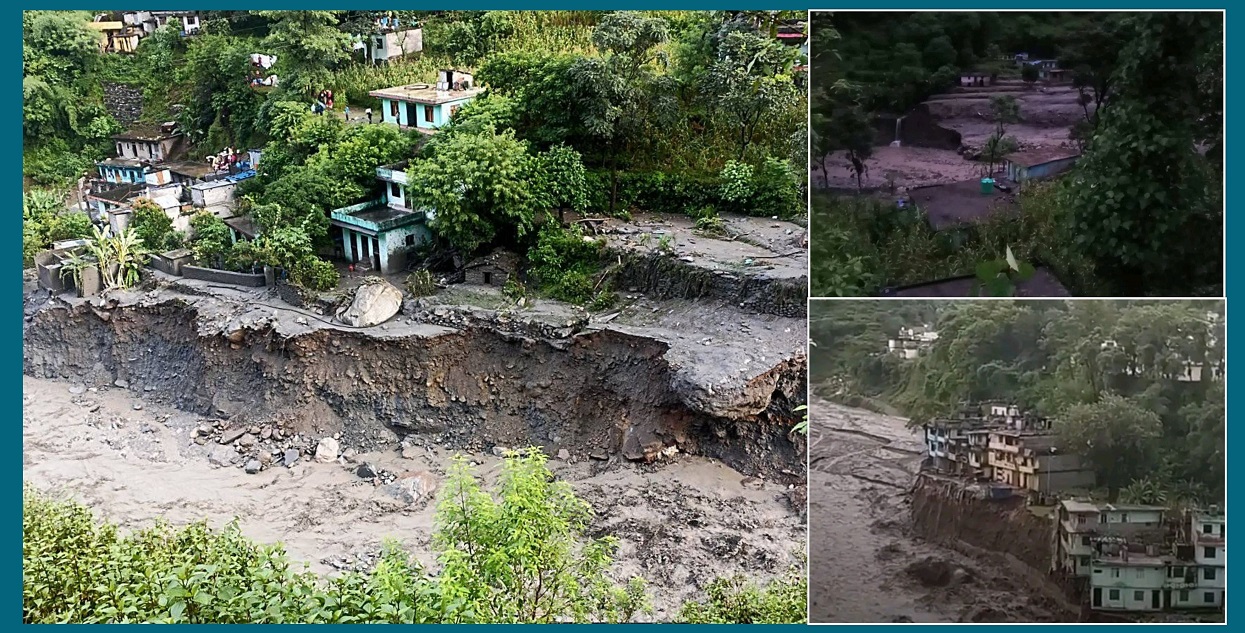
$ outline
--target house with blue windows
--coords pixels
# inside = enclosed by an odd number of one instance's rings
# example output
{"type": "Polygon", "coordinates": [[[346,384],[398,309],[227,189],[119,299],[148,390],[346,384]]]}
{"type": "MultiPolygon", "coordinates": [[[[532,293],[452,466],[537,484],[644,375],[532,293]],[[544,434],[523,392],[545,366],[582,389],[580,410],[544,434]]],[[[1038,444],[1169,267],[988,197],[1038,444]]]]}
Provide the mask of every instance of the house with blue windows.
{"type": "Polygon", "coordinates": [[[404,129],[414,129],[430,133],[447,124],[456,111],[483,92],[484,88],[475,85],[471,74],[453,70],[440,70],[437,84],[413,84],[372,91],[369,95],[380,100],[382,121],[395,124],[404,129]]]}
{"type": "Polygon", "coordinates": [[[406,266],[408,254],[433,238],[426,224],[434,215],[431,210],[414,209],[407,188],[409,181],[405,169],[408,163],[404,162],[377,168],[377,177],[384,187],[384,191],[378,199],[334,210],[330,214],[331,225],[335,228],[334,242],[340,241],[340,251],[346,260],[363,268],[378,271],[383,275],[402,271],[406,266]]]}

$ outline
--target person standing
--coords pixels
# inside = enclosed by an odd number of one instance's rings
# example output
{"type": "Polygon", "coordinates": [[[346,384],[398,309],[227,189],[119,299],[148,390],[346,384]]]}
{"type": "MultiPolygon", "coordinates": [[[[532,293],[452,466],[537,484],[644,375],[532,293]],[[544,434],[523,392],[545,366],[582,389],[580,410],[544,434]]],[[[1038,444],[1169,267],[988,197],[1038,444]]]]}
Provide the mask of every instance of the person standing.
{"type": "Polygon", "coordinates": [[[368,122],[370,125],[373,121],[373,116],[371,108],[370,107],[365,110],[366,117],[367,115],[368,122]]]}
{"type": "Polygon", "coordinates": [[[348,105],[347,104],[344,108],[345,119],[348,124],[350,121],[350,109],[348,105]]]}

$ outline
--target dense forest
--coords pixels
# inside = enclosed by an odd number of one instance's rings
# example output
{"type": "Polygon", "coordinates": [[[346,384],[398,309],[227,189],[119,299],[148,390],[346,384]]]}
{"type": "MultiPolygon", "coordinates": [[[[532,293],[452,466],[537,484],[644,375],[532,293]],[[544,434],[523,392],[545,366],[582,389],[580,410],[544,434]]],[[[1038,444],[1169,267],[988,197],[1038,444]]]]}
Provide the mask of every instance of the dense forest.
{"type": "Polygon", "coordinates": [[[1208,502],[1222,500],[1225,481],[1224,303],[1219,301],[1001,301],[949,302],[838,301],[814,303],[811,320],[813,388],[835,398],[909,416],[914,424],[958,411],[964,402],[1007,401],[1052,419],[1068,446],[1079,448],[1092,460],[1105,487],[1156,501],[1168,495],[1208,502]],[[932,325],[939,337],[914,360],[887,353],[887,343],[904,326],[932,325]]]}
{"type": "MultiPolygon", "coordinates": [[[[1017,54],[1055,61],[1071,78],[1085,116],[1069,130],[1067,144],[1081,148],[1081,159],[1066,176],[1020,194],[1018,217],[993,219],[953,237],[934,233],[912,209],[898,209],[887,197],[815,194],[813,201],[813,287],[819,296],[872,294],[883,288],[976,272],[981,263],[999,259],[1009,247],[1019,259],[1047,264],[1076,296],[1219,296],[1222,288],[1223,156],[1223,18],[1219,12],[1134,13],[1035,12],[889,13],[813,13],[812,38],[812,169],[864,172],[874,151],[874,124],[878,116],[902,116],[933,95],[958,85],[962,71],[1034,82],[1012,59],[1017,54]]],[[[1013,99],[1003,96],[982,105],[977,116],[996,123],[997,131],[979,151],[983,169],[1017,147],[1006,126],[1020,122],[1013,99]]]]}
{"type": "MultiPolygon", "coordinates": [[[[634,210],[685,213],[711,221],[722,211],[789,218],[803,214],[807,163],[806,104],[799,49],[779,42],[772,34],[783,15],[773,12],[462,12],[396,12],[399,20],[422,27],[423,53],[380,67],[363,62],[351,43],[387,11],[207,11],[199,33],[186,37],[175,20],[143,39],[133,55],[102,54],[85,12],[24,12],[24,167],[27,189],[61,194],[111,152],[111,136],[123,128],[105,105],[105,92],[117,84],[142,90],[141,122],[176,121],[195,147],[190,158],[202,158],[226,148],[264,148],[258,175],[239,189],[261,235],[255,243],[232,246],[221,223],[202,217],[195,227],[197,258],[239,271],[258,261],[291,271],[293,282],[318,290],[337,283],[333,269],[314,255],[327,239],[327,211],[375,197],[375,167],[411,158],[413,202],[438,211],[432,226],[443,246],[469,253],[496,244],[531,253],[533,271],[553,297],[582,302],[608,294],[586,278],[597,253],[568,231],[537,225],[542,213],[554,209],[624,216],[634,210]],[[368,91],[416,82],[431,82],[444,67],[471,71],[489,90],[458,112],[434,138],[384,125],[350,125],[342,115],[349,106],[358,120],[367,108],[380,108],[368,91]],[[277,87],[251,85],[251,54],[276,55],[277,87]],[[327,89],[338,95],[329,116],[312,116],[315,96],[327,89]],[[458,196],[456,183],[474,183],[458,196]]],[[[67,232],[48,196],[27,197],[28,252],[67,232]]],[[[147,229],[149,247],[173,246],[187,236],[147,229]]]]}

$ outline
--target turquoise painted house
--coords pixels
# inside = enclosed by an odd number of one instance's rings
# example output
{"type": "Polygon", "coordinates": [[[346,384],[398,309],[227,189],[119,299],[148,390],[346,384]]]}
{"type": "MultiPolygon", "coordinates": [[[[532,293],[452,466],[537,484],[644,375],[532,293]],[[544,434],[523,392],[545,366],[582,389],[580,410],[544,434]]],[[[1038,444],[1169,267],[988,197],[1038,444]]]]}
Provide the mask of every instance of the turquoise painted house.
{"type": "Polygon", "coordinates": [[[1071,168],[1081,156],[1078,151],[1060,148],[1038,149],[1010,154],[1004,158],[1004,167],[1008,178],[1014,182],[1022,185],[1028,181],[1041,180],[1057,176],[1071,168]]]}
{"type": "Polygon", "coordinates": [[[377,179],[385,185],[382,198],[331,211],[331,223],[340,233],[342,253],[347,261],[386,275],[402,271],[406,266],[408,254],[430,240],[432,236],[426,222],[433,217],[432,210],[413,210],[406,189],[408,178],[405,169],[407,162],[377,168],[377,179]]]}
{"type": "Polygon", "coordinates": [[[448,123],[457,110],[483,92],[483,88],[475,86],[473,78],[470,74],[452,70],[440,70],[437,84],[414,84],[373,91],[368,94],[382,101],[380,112],[383,122],[395,124],[404,129],[414,128],[424,132],[432,132],[448,123]]]}

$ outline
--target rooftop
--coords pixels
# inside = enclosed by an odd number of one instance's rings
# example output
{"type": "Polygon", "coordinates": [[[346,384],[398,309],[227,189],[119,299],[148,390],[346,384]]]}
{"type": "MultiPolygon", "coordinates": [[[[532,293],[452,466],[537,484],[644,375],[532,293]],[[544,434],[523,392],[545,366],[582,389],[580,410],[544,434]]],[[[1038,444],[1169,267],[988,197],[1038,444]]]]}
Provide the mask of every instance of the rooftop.
{"type": "Polygon", "coordinates": [[[206,177],[214,172],[210,165],[204,163],[188,161],[180,161],[161,164],[157,168],[167,169],[171,172],[198,180],[206,177]]]}
{"type": "Polygon", "coordinates": [[[257,234],[257,229],[251,216],[239,216],[237,217],[231,217],[223,220],[225,224],[242,234],[253,239],[257,234]]]}
{"type": "Polygon", "coordinates": [[[331,211],[331,221],[335,224],[357,230],[361,229],[372,233],[390,230],[398,227],[423,221],[426,217],[423,212],[400,208],[395,208],[380,200],[371,201],[331,211]]]}
{"type": "Polygon", "coordinates": [[[132,168],[144,166],[145,162],[138,160],[115,157],[111,157],[95,163],[99,166],[110,167],[127,167],[132,168]]]}
{"type": "Polygon", "coordinates": [[[1012,212],[1016,207],[1013,197],[1000,191],[996,186],[990,194],[982,194],[980,178],[953,183],[912,188],[909,192],[908,199],[925,213],[932,228],[938,231],[976,223],[996,214],[1012,212]]]}
{"type": "Polygon", "coordinates": [[[146,188],[145,183],[134,183],[120,186],[106,191],[98,192],[93,192],[87,197],[120,204],[132,197],[143,194],[146,188]]]}
{"type": "Polygon", "coordinates": [[[1100,507],[1105,511],[1134,512],[1155,511],[1166,512],[1167,508],[1163,506],[1159,506],[1138,504],[1106,504],[1100,507]]]}
{"type": "Polygon", "coordinates": [[[180,132],[173,131],[169,132],[164,131],[167,125],[157,124],[135,124],[129,129],[111,137],[118,140],[134,140],[156,142],[171,139],[181,136],[180,132]]]}
{"type": "Polygon", "coordinates": [[[1008,161],[1026,167],[1030,167],[1056,161],[1079,157],[1080,153],[1073,149],[1053,147],[1055,148],[1041,148],[1012,153],[1003,158],[1008,161]]]}
{"type": "Polygon", "coordinates": [[[1067,512],[1077,514],[1095,514],[1099,513],[1099,506],[1095,503],[1076,500],[1065,500],[1060,503],[1067,512]]]}
{"type": "Polygon", "coordinates": [[[1113,566],[1144,567],[1161,567],[1176,561],[1173,556],[1153,556],[1143,553],[1129,552],[1127,558],[1120,555],[1100,554],[1094,557],[1094,565],[1113,566]]]}
{"type": "MultiPolygon", "coordinates": [[[[883,291],[882,296],[911,297],[973,297],[977,279],[975,275],[963,275],[924,283],[892,288],[883,291]]],[[[1018,297],[1067,297],[1071,295],[1049,270],[1042,266],[1035,266],[1035,272],[1032,278],[1018,284],[1015,294],[1018,297]]]]}
{"type": "Polygon", "coordinates": [[[462,90],[441,91],[436,89],[435,84],[420,83],[388,88],[370,92],[369,96],[384,99],[435,105],[475,97],[483,92],[484,88],[478,87],[462,90]]]}

